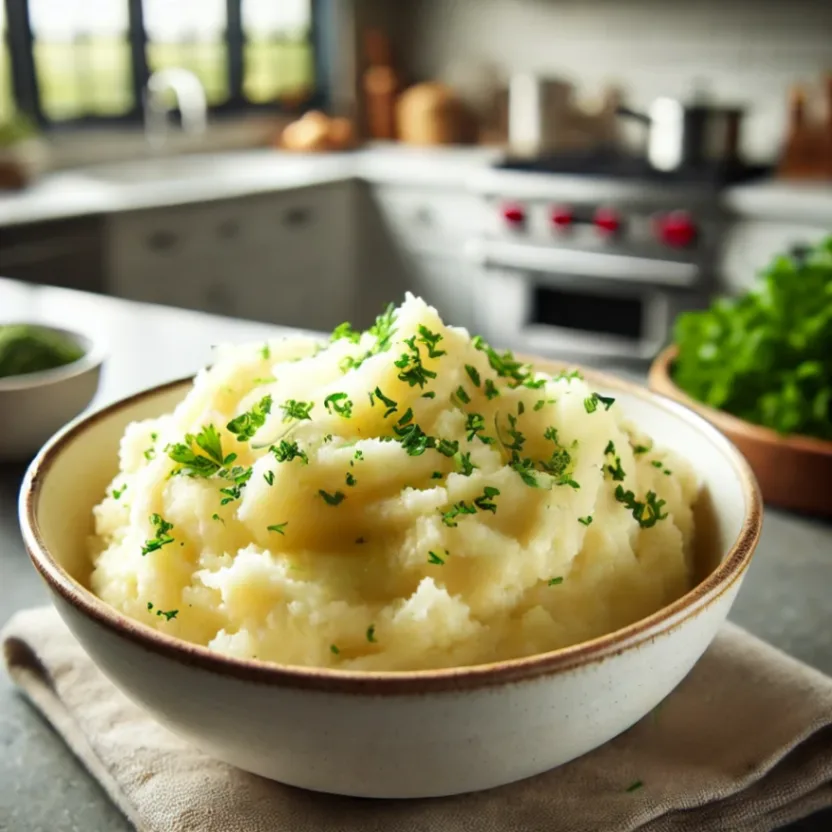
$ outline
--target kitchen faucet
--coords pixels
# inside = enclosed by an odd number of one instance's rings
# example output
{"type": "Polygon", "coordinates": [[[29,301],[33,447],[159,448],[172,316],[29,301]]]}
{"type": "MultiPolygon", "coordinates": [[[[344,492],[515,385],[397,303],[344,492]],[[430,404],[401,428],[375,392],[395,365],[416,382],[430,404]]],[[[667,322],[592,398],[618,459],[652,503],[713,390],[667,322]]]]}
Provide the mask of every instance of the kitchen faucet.
{"type": "Polygon", "coordinates": [[[187,133],[200,134],[205,131],[207,123],[207,102],[203,86],[195,74],[183,68],[171,67],[154,72],[150,77],[147,84],[144,98],[145,132],[148,143],[155,149],[159,149],[165,142],[168,130],[168,115],[170,109],[165,95],[170,91],[174,94],[181,116],[182,129],[187,133]]]}

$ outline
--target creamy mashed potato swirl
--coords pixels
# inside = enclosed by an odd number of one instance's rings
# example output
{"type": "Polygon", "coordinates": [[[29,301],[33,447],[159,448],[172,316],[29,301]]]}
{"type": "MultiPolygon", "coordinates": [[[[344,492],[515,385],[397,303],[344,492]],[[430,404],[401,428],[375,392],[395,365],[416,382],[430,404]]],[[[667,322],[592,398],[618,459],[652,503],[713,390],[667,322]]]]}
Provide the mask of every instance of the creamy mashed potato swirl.
{"type": "Polygon", "coordinates": [[[409,296],[362,335],[341,326],[327,345],[304,337],[222,348],[172,414],[128,426],[120,447],[120,470],[95,513],[92,589],[116,609],[155,628],[226,654],[280,663],[366,670],[396,670],[471,665],[552,650],[613,631],[673,601],[691,587],[692,506],[698,486],[688,462],[656,447],[624,422],[614,400],[599,395],[575,372],[552,377],[532,370],[460,329],[446,326],[426,303],[409,296]]]}

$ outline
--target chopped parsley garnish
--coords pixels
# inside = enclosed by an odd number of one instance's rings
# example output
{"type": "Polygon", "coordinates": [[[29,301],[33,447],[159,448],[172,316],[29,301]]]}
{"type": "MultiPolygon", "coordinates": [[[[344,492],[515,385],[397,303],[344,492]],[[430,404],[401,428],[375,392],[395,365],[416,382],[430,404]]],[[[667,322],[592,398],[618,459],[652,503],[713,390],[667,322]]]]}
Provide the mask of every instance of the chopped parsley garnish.
{"type": "Polygon", "coordinates": [[[494,383],[491,379],[487,379],[485,383],[485,394],[487,399],[490,400],[499,396],[500,395],[499,391],[494,383]]]}
{"type": "Polygon", "coordinates": [[[665,468],[663,472],[665,476],[669,476],[672,475],[672,471],[669,469],[665,468]]]}
{"type": "Polygon", "coordinates": [[[395,306],[391,303],[382,314],[377,317],[375,323],[368,331],[376,340],[372,347],[362,356],[358,358],[347,356],[341,363],[340,369],[344,372],[360,367],[364,361],[373,356],[388,350],[391,346],[392,338],[395,333],[395,306]]]}
{"type": "Polygon", "coordinates": [[[143,454],[146,460],[150,461],[154,459],[156,455],[156,448],[152,446],[144,450],[143,454]]]}
{"type": "Polygon", "coordinates": [[[457,454],[459,449],[459,442],[455,440],[440,439],[436,445],[436,450],[443,455],[450,458],[457,454]]]}
{"type": "Polygon", "coordinates": [[[252,380],[252,384],[255,386],[261,386],[275,382],[276,380],[275,376],[268,376],[266,377],[257,377],[252,380]]]}
{"type": "Polygon", "coordinates": [[[615,445],[611,439],[607,444],[604,451],[604,455],[615,455],[615,445]]]}
{"type": "Polygon", "coordinates": [[[491,437],[480,435],[485,428],[485,421],[483,415],[476,413],[468,413],[465,428],[468,442],[472,441],[475,437],[485,444],[492,444],[495,440],[491,437]]]}
{"type": "Polygon", "coordinates": [[[418,328],[419,336],[419,341],[425,344],[428,350],[428,358],[439,358],[447,353],[443,350],[436,350],[436,344],[444,338],[441,334],[431,332],[427,327],[421,324],[418,328]]]}
{"type": "Polygon", "coordinates": [[[264,474],[264,479],[269,486],[272,486],[274,481],[274,471],[266,471],[264,474]]]}
{"type": "Polygon", "coordinates": [[[558,432],[556,428],[552,426],[550,426],[545,429],[544,434],[544,438],[558,444],[558,432]]]}
{"type": "Polygon", "coordinates": [[[436,372],[426,369],[423,365],[419,348],[416,343],[416,336],[403,340],[410,350],[402,355],[393,363],[400,371],[397,378],[413,387],[417,385],[422,389],[430,379],[436,378],[436,372]]]}
{"type": "Polygon", "coordinates": [[[123,495],[127,488],[127,484],[124,484],[120,489],[114,488],[111,493],[114,500],[119,500],[122,495],[123,495]]]}
{"type": "Polygon", "coordinates": [[[248,442],[265,422],[266,416],[271,412],[272,402],[272,395],[266,395],[248,411],[241,414],[227,423],[226,427],[229,432],[235,435],[239,442],[248,442]]]}
{"type": "Polygon", "coordinates": [[[339,649],[336,645],[332,644],[331,646],[330,644],[330,650],[333,655],[337,655],[341,654],[339,649]]]}
{"type": "Polygon", "coordinates": [[[485,486],[483,495],[474,500],[474,504],[478,509],[496,514],[497,507],[492,498],[500,495],[500,491],[496,488],[489,486],[485,486]]]}
{"type": "Polygon", "coordinates": [[[245,486],[252,475],[253,471],[252,467],[245,468],[241,466],[235,466],[229,470],[223,469],[219,474],[225,479],[230,481],[232,485],[220,489],[220,493],[224,495],[221,501],[221,505],[225,505],[232,501],[240,498],[242,490],[245,486]]]}
{"type": "Polygon", "coordinates": [[[310,402],[298,401],[293,399],[289,399],[280,406],[284,413],[283,422],[307,420],[311,420],[310,412],[315,402],[310,402]]]}
{"type": "Polygon", "coordinates": [[[662,514],[661,511],[666,501],[657,498],[656,492],[648,491],[644,502],[638,501],[632,491],[626,490],[620,484],[616,487],[615,494],[616,499],[632,512],[632,516],[638,523],[641,528],[649,528],[654,526],[658,521],[667,518],[667,513],[662,514]]]}
{"type": "Polygon", "coordinates": [[[555,484],[560,486],[565,485],[569,486],[575,490],[580,490],[580,484],[573,479],[568,475],[563,475],[555,481],[555,484]]]}
{"type": "Polygon", "coordinates": [[[605,410],[609,410],[615,402],[615,398],[611,397],[606,397],[601,395],[595,392],[594,395],[598,401],[604,405],[605,410]]]}
{"type": "Polygon", "coordinates": [[[267,526],[267,531],[275,532],[281,535],[285,535],[285,529],[288,524],[288,520],[287,522],[267,526]]]}
{"type": "Polygon", "coordinates": [[[559,585],[563,583],[564,579],[561,575],[558,577],[554,577],[548,580],[547,585],[552,586],[559,585]]]}
{"type": "Polygon", "coordinates": [[[522,382],[522,386],[529,389],[539,389],[543,387],[547,383],[547,379],[544,377],[536,379],[528,378],[522,382]]]}
{"type": "Polygon", "coordinates": [[[480,375],[478,371],[474,366],[466,364],[465,369],[467,373],[473,384],[477,387],[481,387],[481,382],[480,375]]]}
{"type": "Polygon", "coordinates": [[[621,465],[620,457],[615,456],[614,460],[614,464],[607,464],[605,467],[605,471],[609,473],[611,477],[614,481],[624,481],[625,477],[625,473],[621,465]]]}
{"type": "MultiPolygon", "coordinates": [[[[180,610],[175,610],[165,611],[158,608],[155,612],[156,616],[160,617],[164,617],[168,622],[176,618],[180,610]]],[[[147,611],[154,611],[154,606],[151,602],[147,602],[147,611]]]]}
{"type": "Polygon", "coordinates": [[[647,453],[652,449],[652,445],[643,445],[639,444],[632,447],[634,455],[641,455],[647,453]]]}
{"type": "Polygon", "coordinates": [[[435,391],[430,391],[422,394],[420,398],[433,399],[437,396],[436,395],[435,391]]]}
{"type": "Polygon", "coordinates": [[[468,453],[459,453],[455,454],[454,459],[458,469],[458,472],[464,476],[470,476],[477,467],[471,462],[470,457],[471,455],[469,451],[468,453]]]}
{"type": "Polygon", "coordinates": [[[418,456],[424,454],[427,449],[435,447],[436,443],[435,439],[429,436],[416,424],[411,424],[404,428],[396,426],[394,430],[402,447],[409,456],[418,456]]]}
{"type": "Polygon", "coordinates": [[[662,466],[662,462],[659,460],[653,460],[652,462],[651,460],[651,465],[656,468],[660,469],[664,466],[662,466]]]}
{"type": "Polygon", "coordinates": [[[558,477],[563,476],[571,463],[571,456],[567,450],[563,448],[557,448],[552,454],[549,460],[542,461],[539,465],[548,473],[558,477]]]}
{"type": "Polygon", "coordinates": [[[516,429],[517,418],[511,414],[508,415],[509,427],[508,434],[512,441],[510,444],[504,444],[507,449],[519,452],[525,442],[525,438],[523,434],[516,429]]]}
{"type": "Polygon", "coordinates": [[[333,411],[344,418],[350,418],[352,414],[353,403],[348,397],[347,393],[340,392],[331,394],[325,398],[324,403],[325,408],[329,413],[333,411]]]}
{"type": "Polygon", "coordinates": [[[443,475],[441,471],[433,471],[431,475],[431,479],[442,479],[443,475]]]}
{"type": "Polygon", "coordinates": [[[594,393],[593,395],[584,399],[584,407],[587,413],[592,413],[597,410],[598,402],[597,396],[594,393]]]}
{"type": "Polygon", "coordinates": [[[336,327],[333,331],[330,339],[333,343],[340,340],[345,339],[353,343],[358,343],[362,334],[355,330],[349,322],[343,322],[336,327]]]}
{"type": "Polygon", "coordinates": [[[174,538],[168,533],[174,528],[173,524],[166,521],[159,514],[155,513],[150,516],[149,520],[155,531],[155,536],[147,540],[141,549],[142,556],[160,549],[165,545],[174,542],[174,538]]]}
{"type": "Polygon", "coordinates": [[[540,488],[540,483],[536,474],[534,464],[530,458],[522,459],[516,454],[515,454],[509,465],[521,478],[525,484],[531,487],[540,488]]]}
{"type": "Polygon", "coordinates": [[[537,401],[533,407],[533,410],[536,412],[542,409],[546,405],[546,401],[542,399],[541,399],[537,401]]]}
{"type": "Polygon", "coordinates": [[[578,522],[585,526],[590,526],[593,521],[592,514],[587,516],[578,518],[578,522]]]}
{"type": "Polygon", "coordinates": [[[322,489],[320,489],[318,493],[329,506],[338,506],[345,498],[344,493],[337,491],[331,494],[322,489]]]}
{"type": "Polygon", "coordinates": [[[644,784],[642,780],[636,780],[625,789],[626,793],[631,793],[636,791],[642,788],[644,784]]]}
{"type": "Polygon", "coordinates": [[[455,397],[463,404],[469,404],[471,400],[469,396],[462,385],[460,385],[455,392],[455,397]]]}
{"type": "Polygon", "coordinates": [[[399,427],[403,427],[407,425],[412,422],[413,416],[413,412],[412,408],[408,408],[400,419],[396,423],[399,427]]]}
{"type": "Polygon", "coordinates": [[[455,504],[448,510],[442,513],[442,520],[445,525],[449,527],[455,527],[459,524],[457,518],[464,515],[471,515],[476,514],[477,510],[473,505],[468,504],[463,500],[455,504]]]}
{"type": "Polygon", "coordinates": [[[196,435],[186,434],[184,443],[178,443],[167,446],[166,450],[169,458],[181,466],[176,472],[189,477],[199,477],[208,478],[219,472],[223,467],[231,464],[236,458],[236,454],[223,455],[220,435],[212,423],[200,430],[196,435]],[[192,447],[194,443],[204,454],[196,454],[192,447]]]}
{"type": "Polygon", "coordinates": [[[324,443],[328,443],[332,441],[333,439],[333,435],[331,434],[327,434],[323,437],[322,442],[324,443]]]}
{"type": "Polygon", "coordinates": [[[212,513],[212,520],[218,521],[224,524],[225,524],[225,521],[220,517],[218,513],[214,513],[213,515],[212,513]]]}
{"type": "Polygon", "coordinates": [[[302,464],[308,464],[309,461],[306,452],[300,449],[298,443],[295,441],[290,442],[286,440],[281,440],[277,446],[271,446],[269,449],[279,463],[289,462],[297,458],[301,460],[302,464]]]}
{"type": "Polygon", "coordinates": [[[260,349],[260,353],[261,357],[265,360],[269,360],[271,356],[271,352],[269,344],[265,343],[260,349]]]}
{"type": "Polygon", "coordinates": [[[370,395],[370,400],[371,406],[375,406],[375,400],[376,398],[384,404],[387,409],[384,414],[384,418],[386,418],[397,410],[397,402],[385,396],[382,392],[379,387],[376,387],[374,391],[370,395]]]}
{"type": "Polygon", "coordinates": [[[369,643],[376,643],[375,632],[375,625],[371,624],[366,631],[366,638],[369,643]]]}
{"type": "Polygon", "coordinates": [[[513,379],[518,385],[529,379],[529,366],[516,359],[511,351],[506,351],[501,354],[493,348],[480,336],[474,336],[472,343],[476,349],[486,354],[490,366],[500,377],[513,379]]]}
{"type": "Polygon", "coordinates": [[[429,551],[428,556],[428,563],[436,565],[444,565],[446,560],[433,551],[429,551]]]}
{"type": "Polygon", "coordinates": [[[351,487],[355,485],[357,481],[353,474],[347,471],[345,479],[346,485],[351,487]]]}
{"type": "Polygon", "coordinates": [[[525,405],[523,401],[519,401],[517,407],[517,412],[518,416],[523,415],[525,411],[525,405]]]}

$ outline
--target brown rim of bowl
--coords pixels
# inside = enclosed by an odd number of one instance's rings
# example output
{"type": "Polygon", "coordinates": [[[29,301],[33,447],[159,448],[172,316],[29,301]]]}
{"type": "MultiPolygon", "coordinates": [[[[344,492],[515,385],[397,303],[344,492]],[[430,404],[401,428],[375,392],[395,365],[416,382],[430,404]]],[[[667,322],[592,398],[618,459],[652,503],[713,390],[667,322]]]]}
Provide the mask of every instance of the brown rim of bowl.
{"type": "MultiPolygon", "coordinates": [[[[744,458],[728,439],[694,411],[640,386],[602,373],[580,369],[597,386],[617,390],[650,400],[695,426],[726,454],[740,481],[745,497],[745,516],[740,533],[719,566],[685,595],[643,619],[592,640],[545,653],[487,664],[432,670],[369,672],[283,665],[226,656],[157,631],[117,612],[70,576],[51,556],[44,545],[36,514],[39,492],[52,464],[68,442],[101,419],[144,399],[190,384],[193,378],[180,379],[145,390],[75,420],[49,441],[28,468],[20,491],[19,512],[24,541],[33,564],[53,591],[76,610],[113,633],[166,658],[232,678],[297,689],[376,695],[404,695],[488,687],[560,672],[602,660],[633,648],[677,627],[709,606],[741,577],[749,563],[761,530],[762,502],[756,480],[744,458]]],[[[536,360],[534,365],[551,370],[566,366],[560,363],[536,360]]]]}
{"type": "Polygon", "coordinates": [[[678,354],[678,346],[672,345],[667,347],[654,359],[649,372],[648,384],[653,392],[662,395],[661,391],[655,389],[656,379],[662,379],[673,391],[673,395],[668,397],[699,413],[714,424],[721,430],[740,434],[763,443],[777,445],[804,452],[832,456],[832,441],[822,439],[801,434],[781,435],[772,429],[746,421],[725,411],[716,409],[691,397],[674,382],[671,372],[673,363],[678,354]]]}
{"type": "Polygon", "coordinates": [[[64,328],[42,323],[20,322],[9,321],[1,324],[2,326],[23,324],[56,333],[65,337],[84,350],[83,355],[74,361],[51,369],[0,378],[0,392],[5,392],[42,387],[67,380],[85,373],[101,365],[105,359],[106,351],[101,343],[83,334],[64,328]]]}

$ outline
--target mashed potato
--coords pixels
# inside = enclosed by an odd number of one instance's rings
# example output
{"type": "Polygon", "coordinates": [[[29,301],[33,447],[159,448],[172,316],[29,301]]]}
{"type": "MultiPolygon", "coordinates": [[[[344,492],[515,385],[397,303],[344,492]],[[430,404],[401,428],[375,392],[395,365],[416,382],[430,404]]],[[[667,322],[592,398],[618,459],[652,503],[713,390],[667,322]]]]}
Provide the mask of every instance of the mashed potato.
{"type": "Polygon", "coordinates": [[[595,637],[635,621],[679,597],[691,586],[692,506],[698,487],[690,466],[626,426],[613,399],[598,395],[577,373],[539,374],[458,328],[446,327],[431,307],[409,295],[398,310],[388,310],[366,334],[339,327],[329,344],[299,338],[219,349],[214,365],[198,374],[192,389],[172,414],[128,426],[120,447],[120,470],[95,514],[92,589],[105,601],[144,624],[223,653],[281,663],[367,670],[398,670],[475,664],[546,651],[595,637]]]}

